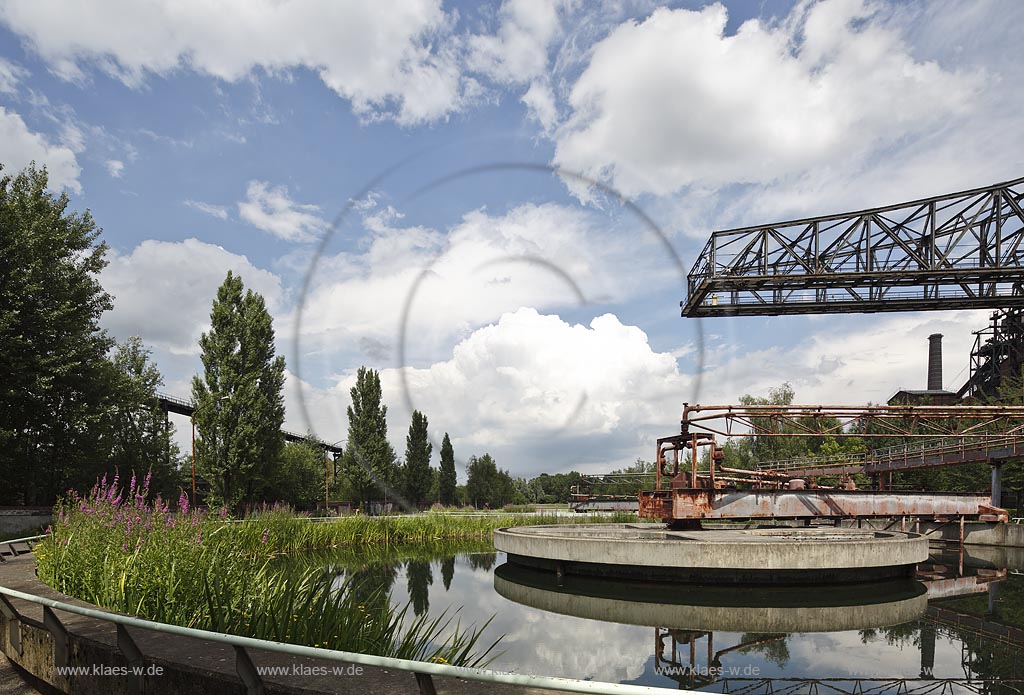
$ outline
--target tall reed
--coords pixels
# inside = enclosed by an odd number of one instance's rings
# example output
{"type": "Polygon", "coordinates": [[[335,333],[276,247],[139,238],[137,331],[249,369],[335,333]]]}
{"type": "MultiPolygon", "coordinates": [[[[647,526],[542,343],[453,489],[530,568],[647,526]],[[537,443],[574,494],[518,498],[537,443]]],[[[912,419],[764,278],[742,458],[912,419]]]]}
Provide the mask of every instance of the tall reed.
{"type": "Polygon", "coordinates": [[[491,535],[496,528],[530,524],[637,520],[633,514],[564,517],[499,513],[472,515],[431,514],[381,517],[352,516],[318,522],[281,508],[264,508],[243,520],[231,520],[225,510],[209,512],[191,509],[183,492],[174,510],[162,498],[148,499],[149,477],[140,483],[134,476],[123,490],[116,474],[109,484],[105,477],[85,498],[72,491],[55,507],[55,520],[48,538],[35,548],[38,576],[57,590],[107,608],[163,622],[316,646],[469,665],[485,663],[493,647],[477,648],[484,626],[464,628],[447,614],[406,620],[406,608],[395,609],[388,595],[353,589],[351,579],[341,579],[328,568],[356,564],[360,558],[382,557],[400,549],[451,548],[452,542],[471,541],[476,550],[493,550],[491,535]],[[296,558],[298,562],[282,562],[284,556],[296,558]],[[334,562],[326,561],[325,553],[334,554],[334,562]]]}
{"type": "Polygon", "coordinates": [[[406,608],[394,608],[388,594],[359,587],[321,565],[292,568],[275,560],[288,551],[315,548],[314,544],[337,536],[309,535],[293,538],[293,533],[316,525],[278,510],[238,523],[230,523],[226,513],[208,513],[190,509],[184,494],[173,512],[163,499],[148,500],[148,478],[140,484],[133,478],[125,491],[119,488],[117,475],[109,485],[105,479],[83,498],[71,491],[57,506],[50,535],[35,548],[38,577],[55,589],[109,609],[173,624],[334,649],[473,666],[485,665],[496,643],[482,648],[479,641],[486,625],[464,628],[450,614],[406,620],[406,608]]]}

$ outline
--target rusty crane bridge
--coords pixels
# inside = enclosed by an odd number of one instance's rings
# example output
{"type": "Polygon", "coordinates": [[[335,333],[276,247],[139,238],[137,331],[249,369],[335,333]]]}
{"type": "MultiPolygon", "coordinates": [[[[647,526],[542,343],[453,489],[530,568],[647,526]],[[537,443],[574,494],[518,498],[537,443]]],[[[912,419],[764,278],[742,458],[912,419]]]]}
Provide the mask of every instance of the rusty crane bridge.
{"type": "MultiPolygon", "coordinates": [[[[999,507],[1001,464],[1024,457],[1024,406],[943,405],[833,406],[684,405],[680,433],[657,440],[655,489],[639,492],[640,515],[680,525],[695,525],[703,519],[858,519],[878,517],[1007,521],[1007,512],[999,507]],[[751,470],[725,467],[717,437],[899,437],[905,443],[860,454],[766,462],[751,470]],[[992,466],[992,495],[893,491],[893,472],[982,462],[992,466]],[[856,489],[854,474],[869,476],[871,489],[856,489]],[[838,484],[827,488],[816,483],[821,476],[837,476],[838,484]]],[[[1019,330],[1024,304],[1024,178],[1001,184],[879,208],[713,233],[688,276],[688,298],[680,303],[684,317],[706,317],[999,308],[991,329],[978,333],[970,379],[955,397],[993,395],[1004,375],[1019,373],[1024,355],[1024,332],[1019,330]]]]}

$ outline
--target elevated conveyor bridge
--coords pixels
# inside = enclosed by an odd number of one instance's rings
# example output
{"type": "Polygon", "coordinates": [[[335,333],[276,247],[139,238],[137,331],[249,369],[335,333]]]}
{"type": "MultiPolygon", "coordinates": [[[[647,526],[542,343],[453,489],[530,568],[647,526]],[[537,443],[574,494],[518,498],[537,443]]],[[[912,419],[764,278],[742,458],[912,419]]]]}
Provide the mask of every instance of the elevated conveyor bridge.
{"type": "Polygon", "coordinates": [[[683,317],[702,317],[1007,308],[1024,306],[1024,249],[1021,244],[1024,239],[1024,178],[981,188],[864,210],[714,232],[688,275],[688,296],[681,304],[683,317]]]}

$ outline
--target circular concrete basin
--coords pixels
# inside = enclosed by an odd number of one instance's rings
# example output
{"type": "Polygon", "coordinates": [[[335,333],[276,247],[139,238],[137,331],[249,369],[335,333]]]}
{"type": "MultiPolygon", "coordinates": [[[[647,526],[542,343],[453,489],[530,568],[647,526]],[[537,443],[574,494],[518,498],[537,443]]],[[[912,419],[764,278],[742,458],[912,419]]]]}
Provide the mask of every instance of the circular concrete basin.
{"type": "Polygon", "coordinates": [[[914,533],[838,528],[786,528],[674,531],[661,524],[591,524],[512,527],[494,531],[495,548],[506,553],[511,563],[560,573],[740,584],[784,584],[874,581],[887,578],[911,576],[915,564],[928,559],[928,539],[914,533]]]}

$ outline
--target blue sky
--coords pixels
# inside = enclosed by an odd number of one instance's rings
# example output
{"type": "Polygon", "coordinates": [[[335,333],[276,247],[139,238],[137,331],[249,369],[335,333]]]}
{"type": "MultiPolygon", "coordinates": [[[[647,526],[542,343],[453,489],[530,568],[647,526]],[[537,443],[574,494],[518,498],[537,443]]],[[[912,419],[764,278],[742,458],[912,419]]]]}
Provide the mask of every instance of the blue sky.
{"type": "Polygon", "coordinates": [[[76,209],[90,208],[112,250],[101,281],[116,300],[103,325],[119,340],[137,334],[151,347],[171,393],[187,396],[214,290],[230,268],[266,297],[288,365],[288,427],[343,439],[349,387],[360,364],[382,370],[395,449],[403,451],[409,403],[427,413],[434,436],[450,431],[459,459],[488,451],[515,474],[615,468],[652,452],[654,438],[674,431],[682,401],[729,402],[789,380],[802,402],[855,403],[883,400],[899,387],[923,387],[926,335],[945,333],[947,387],[964,381],[971,331],[985,324],[986,312],[706,320],[700,324],[677,316],[683,279],[660,239],[631,210],[575,174],[618,191],[652,218],[686,270],[713,229],[883,205],[1020,177],[1021,60],[1011,50],[1024,7],[1010,0],[965,3],[846,0],[659,4],[523,0],[457,5],[431,0],[350,4],[319,0],[225,2],[8,0],[0,8],[0,162],[13,171],[33,160],[48,167],[54,190],[67,190],[76,209]],[[297,299],[308,275],[311,290],[301,308],[297,299]]]}

